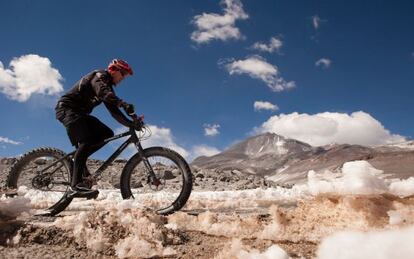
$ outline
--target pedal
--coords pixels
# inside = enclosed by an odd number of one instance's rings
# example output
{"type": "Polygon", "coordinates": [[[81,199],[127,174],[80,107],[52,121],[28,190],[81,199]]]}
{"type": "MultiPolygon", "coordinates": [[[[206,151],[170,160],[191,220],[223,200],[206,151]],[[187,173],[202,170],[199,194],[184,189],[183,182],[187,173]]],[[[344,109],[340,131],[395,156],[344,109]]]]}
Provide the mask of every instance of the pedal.
{"type": "Polygon", "coordinates": [[[99,193],[99,191],[97,190],[93,192],[89,194],[88,194],[77,192],[73,192],[68,194],[67,197],[70,198],[87,198],[88,200],[92,199],[96,199],[98,197],[99,193]]]}
{"type": "Polygon", "coordinates": [[[4,195],[3,194],[7,197],[13,197],[18,195],[17,190],[18,189],[5,187],[0,187],[0,195],[4,195]]]}
{"type": "Polygon", "coordinates": [[[36,214],[33,216],[44,217],[51,217],[52,215],[53,214],[49,211],[43,211],[41,212],[36,214]]]}
{"type": "Polygon", "coordinates": [[[95,199],[99,196],[99,192],[95,193],[97,194],[92,195],[89,197],[87,197],[87,200],[95,199]]]}

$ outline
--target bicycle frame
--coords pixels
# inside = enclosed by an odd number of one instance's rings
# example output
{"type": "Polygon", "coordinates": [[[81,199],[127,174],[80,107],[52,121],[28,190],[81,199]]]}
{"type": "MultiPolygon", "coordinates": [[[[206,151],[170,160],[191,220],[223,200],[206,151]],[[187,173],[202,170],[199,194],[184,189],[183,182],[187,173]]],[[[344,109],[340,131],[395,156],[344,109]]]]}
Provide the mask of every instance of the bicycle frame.
{"type": "MultiPolygon", "coordinates": [[[[144,151],[140,141],[134,129],[130,128],[128,132],[121,133],[105,140],[95,145],[99,145],[106,144],[112,141],[126,136],[130,136],[94,173],[91,175],[95,178],[99,178],[105,169],[125,150],[129,144],[133,143],[137,149],[140,156],[152,180],[156,178],[156,177],[150,164],[147,159],[144,155],[144,151]]],[[[76,150],[72,152],[57,160],[50,165],[43,169],[42,172],[47,170],[51,167],[63,160],[74,155],[76,150]]],[[[53,171],[59,170],[60,166],[53,171]]]]}

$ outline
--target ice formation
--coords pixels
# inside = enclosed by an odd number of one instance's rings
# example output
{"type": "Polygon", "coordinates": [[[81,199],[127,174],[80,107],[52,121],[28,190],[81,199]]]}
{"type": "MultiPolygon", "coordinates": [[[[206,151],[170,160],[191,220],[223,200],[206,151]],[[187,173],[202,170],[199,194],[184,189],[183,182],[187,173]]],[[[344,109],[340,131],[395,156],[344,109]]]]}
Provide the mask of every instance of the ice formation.
{"type": "Polygon", "coordinates": [[[365,233],[361,232],[355,232],[349,231],[337,233],[324,239],[318,249],[318,259],[329,259],[333,258],[338,259],[363,259],[367,258],[386,259],[391,258],[406,259],[410,259],[414,258],[414,226],[411,227],[395,230],[370,231],[365,233]]]}
{"type": "Polygon", "coordinates": [[[130,258],[139,255],[140,257],[147,258],[155,256],[161,256],[174,255],[175,251],[170,247],[165,247],[169,244],[178,243],[182,242],[179,236],[175,235],[174,231],[169,229],[164,226],[165,222],[162,216],[157,215],[149,211],[135,208],[127,203],[109,206],[106,211],[97,211],[83,212],[76,215],[64,217],[55,221],[55,226],[59,227],[66,230],[73,231],[77,243],[84,245],[93,252],[104,254],[108,251],[114,250],[116,255],[120,258],[130,258]]]}
{"type": "Polygon", "coordinates": [[[362,161],[354,161],[345,163],[342,168],[342,174],[336,175],[329,171],[322,174],[318,174],[312,170],[308,174],[308,180],[307,184],[309,192],[313,195],[324,194],[328,193],[345,195],[352,194],[360,194],[365,195],[374,194],[389,193],[403,197],[414,194],[414,177],[404,180],[397,179],[387,180],[383,178],[382,171],[375,168],[366,161],[360,160],[362,161]]]}

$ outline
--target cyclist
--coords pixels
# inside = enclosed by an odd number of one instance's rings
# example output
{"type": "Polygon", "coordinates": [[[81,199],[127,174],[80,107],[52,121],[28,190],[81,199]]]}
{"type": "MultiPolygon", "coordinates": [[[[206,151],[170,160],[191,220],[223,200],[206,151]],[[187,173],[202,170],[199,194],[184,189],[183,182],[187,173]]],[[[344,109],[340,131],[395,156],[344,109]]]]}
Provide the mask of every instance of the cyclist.
{"type": "Polygon", "coordinates": [[[74,157],[74,164],[71,184],[68,195],[71,197],[95,197],[99,194],[98,190],[92,190],[90,185],[83,181],[82,177],[90,175],[86,167],[86,162],[88,157],[101,148],[104,144],[100,144],[105,139],[114,136],[113,131],[106,125],[90,114],[95,107],[102,103],[106,106],[110,113],[118,122],[127,127],[134,126],[134,122],[130,120],[121,112],[119,108],[123,108],[128,115],[134,114],[134,106],[124,101],[116,96],[113,87],[119,85],[119,83],[129,75],[133,75],[133,71],[126,61],[119,59],[114,59],[108,66],[106,70],[96,70],[91,72],[83,77],[66,93],[60,98],[56,106],[56,117],[66,128],[71,144],[77,148],[74,157]]]}

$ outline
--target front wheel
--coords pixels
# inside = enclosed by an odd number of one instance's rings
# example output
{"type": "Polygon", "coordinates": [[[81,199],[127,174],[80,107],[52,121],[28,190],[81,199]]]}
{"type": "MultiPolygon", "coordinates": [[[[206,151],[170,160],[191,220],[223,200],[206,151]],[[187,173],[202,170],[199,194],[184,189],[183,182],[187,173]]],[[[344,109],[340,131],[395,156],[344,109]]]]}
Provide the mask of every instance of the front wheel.
{"type": "Polygon", "coordinates": [[[152,168],[156,178],[155,182],[149,175],[140,154],[136,154],[128,161],[123,170],[120,183],[122,196],[124,199],[135,198],[139,199],[143,206],[148,207],[154,210],[159,214],[164,215],[170,214],[182,208],[189,198],[192,188],[192,175],[191,170],[184,158],[174,151],[167,148],[159,147],[152,147],[144,150],[144,154],[152,168]]]}

